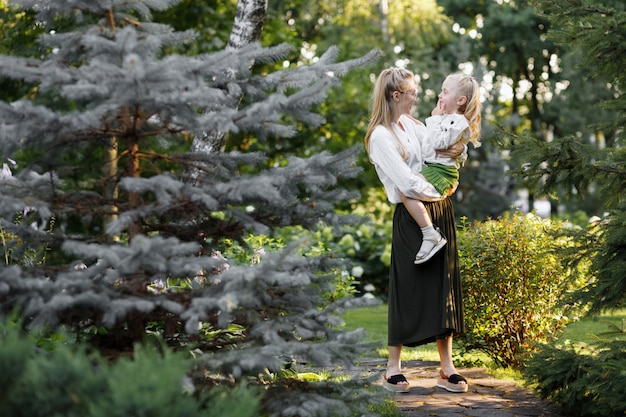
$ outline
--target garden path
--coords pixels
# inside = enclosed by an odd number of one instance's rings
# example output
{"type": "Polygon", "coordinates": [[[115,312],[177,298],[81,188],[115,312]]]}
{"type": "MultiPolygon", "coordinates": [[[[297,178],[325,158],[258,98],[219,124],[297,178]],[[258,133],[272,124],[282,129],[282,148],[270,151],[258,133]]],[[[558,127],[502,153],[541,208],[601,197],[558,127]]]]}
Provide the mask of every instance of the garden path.
{"type": "MultiPolygon", "coordinates": [[[[483,368],[457,368],[459,372],[468,379],[469,389],[467,393],[450,393],[436,386],[436,378],[438,371],[438,362],[412,360],[403,362],[403,371],[411,386],[409,393],[392,394],[404,416],[411,417],[562,417],[557,408],[550,403],[540,399],[529,389],[522,387],[513,381],[496,379],[483,368]]],[[[367,376],[379,374],[378,384],[382,383],[382,375],[385,369],[386,359],[360,359],[350,373],[354,375],[367,376]]]]}

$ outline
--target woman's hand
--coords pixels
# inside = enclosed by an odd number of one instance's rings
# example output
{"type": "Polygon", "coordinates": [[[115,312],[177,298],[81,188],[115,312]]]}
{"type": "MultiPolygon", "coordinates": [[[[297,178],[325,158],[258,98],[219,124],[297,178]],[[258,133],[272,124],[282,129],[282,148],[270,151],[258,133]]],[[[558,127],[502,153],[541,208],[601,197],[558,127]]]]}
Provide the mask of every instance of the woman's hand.
{"type": "Polygon", "coordinates": [[[436,152],[439,155],[444,157],[451,158],[455,159],[465,151],[465,145],[464,145],[459,141],[449,147],[445,149],[437,149],[436,152]]]}

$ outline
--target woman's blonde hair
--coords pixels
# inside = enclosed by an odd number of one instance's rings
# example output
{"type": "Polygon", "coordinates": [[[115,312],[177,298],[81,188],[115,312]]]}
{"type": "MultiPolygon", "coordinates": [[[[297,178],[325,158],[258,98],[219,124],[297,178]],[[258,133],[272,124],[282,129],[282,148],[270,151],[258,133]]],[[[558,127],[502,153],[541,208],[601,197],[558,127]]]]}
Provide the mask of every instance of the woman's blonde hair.
{"type": "Polygon", "coordinates": [[[366,149],[369,155],[369,148],[371,135],[375,128],[380,125],[388,129],[395,139],[403,159],[409,158],[406,151],[393,129],[392,124],[396,120],[392,120],[392,115],[391,106],[394,91],[404,91],[408,84],[414,80],[414,74],[407,69],[392,67],[382,71],[376,81],[371,99],[371,106],[372,110],[369,123],[364,141],[366,149]]]}
{"type": "Polygon", "coordinates": [[[457,96],[465,96],[467,100],[464,106],[460,107],[459,109],[467,119],[469,123],[470,133],[470,140],[476,148],[481,145],[480,141],[481,127],[481,112],[480,87],[477,81],[473,77],[458,73],[460,74],[452,74],[446,77],[446,81],[452,82],[452,88],[457,96]]]}

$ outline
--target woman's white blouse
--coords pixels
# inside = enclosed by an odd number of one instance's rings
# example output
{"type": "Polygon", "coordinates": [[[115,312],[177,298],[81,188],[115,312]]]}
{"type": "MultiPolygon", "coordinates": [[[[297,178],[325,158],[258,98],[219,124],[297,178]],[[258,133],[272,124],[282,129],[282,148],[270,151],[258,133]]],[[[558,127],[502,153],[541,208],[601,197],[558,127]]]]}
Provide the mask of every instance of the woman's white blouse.
{"type": "Polygon", "coordinates": [[[436,201],[444,199],[428,181],[419,174],[423,165],[423,160],[421,148],[421,142],[426,135],[426,128],[423,124],[407,115],[402,115],[398,122],[403,126],[404,130],[397,124],[393,124],[394,131],[404,147],[409,159],[405,161],[402,157],[396,141],[390,131],[383,126],[377,126],[371,134],[369,146],[369,156],[375,167],[377,174],[385,189],[389,202],[396,204],[401,202],[399,192],[410,198],[418,199],[424,201],[436,201]]]}

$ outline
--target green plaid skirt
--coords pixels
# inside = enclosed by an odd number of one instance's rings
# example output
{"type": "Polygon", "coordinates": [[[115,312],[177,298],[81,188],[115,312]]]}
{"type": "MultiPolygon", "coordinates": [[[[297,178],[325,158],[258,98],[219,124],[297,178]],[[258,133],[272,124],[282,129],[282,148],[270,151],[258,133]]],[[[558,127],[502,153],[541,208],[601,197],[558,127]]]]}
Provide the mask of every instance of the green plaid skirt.
{"type": "Polygon", "coordinates": [[[425,165],[421,171],[421,173],[426,179],[430,183],[434,186],[439,193],[443,196],[447,195],[450,189],[459,179],[459,172],[457,168],[453,166],[448,166],[437,163],[430,163],[425,165]]]}

